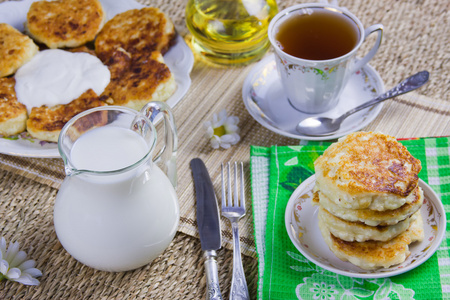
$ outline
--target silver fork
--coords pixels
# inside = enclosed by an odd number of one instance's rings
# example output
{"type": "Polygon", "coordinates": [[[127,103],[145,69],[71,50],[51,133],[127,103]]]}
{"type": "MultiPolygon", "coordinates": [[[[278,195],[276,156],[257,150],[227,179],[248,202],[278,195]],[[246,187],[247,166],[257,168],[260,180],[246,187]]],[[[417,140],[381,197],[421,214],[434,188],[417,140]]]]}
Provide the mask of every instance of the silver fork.
{"type": "Polygon", "coordinates": [[[241,258],[238,224],[239,219],[245,215],[245,199],[244,178],[243,163],[234,163],[234,198],[233,200],[230,165],[229,161],[226,165],[222,162],[222,215],[230,220],[232,226],[233,238],[233,271],[230,296],[230,300],[245,299],[249,299],[249,294],[241,258]],[[227,185],[225,181],[225,171],[227,171],[227,185]],[[238,194],[238,186],[240,186],[240,200],[238,194]],[[238,181],[238,171],[240,174],[240,184],[238,181]]]}

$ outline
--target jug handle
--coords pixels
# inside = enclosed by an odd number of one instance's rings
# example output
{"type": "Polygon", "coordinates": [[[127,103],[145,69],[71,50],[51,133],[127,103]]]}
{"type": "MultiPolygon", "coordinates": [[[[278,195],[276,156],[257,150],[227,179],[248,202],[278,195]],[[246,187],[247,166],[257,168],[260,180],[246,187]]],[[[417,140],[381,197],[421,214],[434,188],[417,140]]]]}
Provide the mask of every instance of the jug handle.
{"type": "Polygon", "coordinates": [[[154,162],[163,167],[163,170],[167,175],[173,186],[176,187],[177,183],[176,158],[178,143],[178,139],[176,126],[171,108],[166,103],[157,101],[153,101],[148,103],[142,108],[141,113],[148,117],[153,124],[156,124],[161,118],[160,112],[164,119],[164,135],[165,137],[163,146],[155,156],[153,160],[154,162]]]}

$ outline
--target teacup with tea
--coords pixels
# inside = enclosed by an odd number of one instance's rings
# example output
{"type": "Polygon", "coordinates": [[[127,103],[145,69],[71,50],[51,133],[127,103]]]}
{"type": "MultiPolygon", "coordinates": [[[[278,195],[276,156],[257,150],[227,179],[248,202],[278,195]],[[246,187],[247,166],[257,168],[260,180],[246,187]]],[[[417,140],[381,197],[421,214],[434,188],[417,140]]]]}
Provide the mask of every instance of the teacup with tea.
{"type": "Polygon", "coordinates": [[[344,8],[322,3],[297,4],[282,11],[273,18],[270,24],[268,33],[270,41],[275,50],[276,62],[283,88],[291,105],[301,112],[313,114],[325,112],[333,108],[338,104],[341,93],[352,74],[363,67],[376,53],[381,43],[383,28],[381,24],[373,25],[365,29],[360,20],[354,15],[344,8]],[[356,60],[356,53],[368,35],[375,32],[378,34],[374,46],[362,59],[356,60]]]}

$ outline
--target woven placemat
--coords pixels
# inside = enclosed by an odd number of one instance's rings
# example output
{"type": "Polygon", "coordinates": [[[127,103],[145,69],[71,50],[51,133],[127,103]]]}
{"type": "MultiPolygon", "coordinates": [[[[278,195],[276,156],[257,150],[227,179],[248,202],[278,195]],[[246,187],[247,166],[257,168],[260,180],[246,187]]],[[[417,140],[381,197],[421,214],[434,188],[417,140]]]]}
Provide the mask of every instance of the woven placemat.
{"type": "MultiPolygon", "coordinates": [[[[220,161],[245,161],[247,173],[246,178],[248,213],[240,223],[243,253],[249,256],[244,261],[247,277],[253,292],[256,273],[255,252],[248,167],[250,145],[268,146],[298,144],[298,140],[283,137],[264,128],[249,115],[242,101],[241,90],[244,79],[254,65],[238,68],[216,68],[197,60],[191,73],[192,85],[183,100],[173,109],[177,124],[180,142],[178,161],[179,184],[177,189],[181,212],[179,232],[170,248],[151,265],[137,271],[115,274],[105,273],[92,270],[78,263],[59,247],[52,225],[52,207],[55,194],[64,177],[63,165],[61,159],[46,159],[28,158],[0,155],[0,168],[9,172],[0,171],[2,180],[13,178],[3,189],[7,194],[0,199],[0,221],[2,234],[20,242],[37,262],[44,273],[39,287],[29,288],[14,284],[0,283],[0,299],[15,295],[19,298],[45,298],[48,292],[56,298],[138,298],[171,299],[175,298],[198,299],[204,296],[204,276],[195,218],[195,193],[188,161],[197,156],[204,160],[212,178],[216,193],[220,196],[220,161]],[[227,150],[213,150],[204,137],[203,123],[223,109],[240,118],[241,138],[239,144],[227,150]]],[[[448,1],[405,1],[383,0],[379,1],[339,1],[339,4],[346,7],[361,19],[365,27],[380,22],[385,28],[382,46],[370,64],[377,70],[384,82],[386,88],[390,88],[409,75],[422,70],[428,70],[431,74],[430,82],[418,91],[387,101],[378,117],[364,129],[381,131],[401,138],[450,135],[450,109],[449,82],[450,74],[449,31],[450,9],[448,1]]],[[[179,33],[189,39],[184,19],[186,0],[169,1],[140,1],[158,7],[170,15],[179,33]]],[[[221,273],[221,288],[228,291],[231,278],[228,268],[231,252],[223,249],[220,254],[221,273]]],[[[224,247],[231,249],[231,233],[229,224],[224,218],[222,223],[224,247]]],[[[290,0],[278,3],[281,9],[293,4],[307,2],[290,0]]],[[[362,49],[362,53],[370,47],[370,39],[362,49]]]]}
{"type": "MultiPolygon", "coordinates": [[[[418,91],[407,94],[386,102],[381,112],[375,120],[364,129],[369,130],[377,130],[400,138],[450,135],[449,65],[450,61],[450,54],[447,46],[450,41],[448,30],[449,10],[447,1],[427,1],[414,3],[387,0],[370,3],[343,1],[338,2],[357,15],[366,26],[381,22],[385,28],[384,38],[379,52],[370,63],[380,74],[384,81],[386,88],[390,88],[408,75],[427,68],[431,74],[430,82],[418,91]]],[[[188,161],[197,156],[204,159],[215,184],[216,192],[220,192],[219,171],[219,161],[249,161],[249,145],[269,146],[273,145],[298,144],[298,140],[283,137],[266,130],[248,114],[242,101],[241,91],[243,82],[253,65],[240,68],[215,68],[197,60],[191,73],[192,85],[185,97],[174,109],[180,140],[178,163],[179,184],[178,189],[181,213],[180,231],[193,236],[197,236],[194,190],[188,161]],[[213,150],[204,137],[203,122],[211,119],[213,114],[218,112],[224,108],[240,118],[241,133],[242,141],[230,150],[213,150]]],[[[0,167],[56,188],[60,185],[64,177],[63,164],[60,159],[41,159],[16,157],[0,154],[0,167]]],[[[184,2],[145,1],[143,3],[160,7],[171,16],[180,34],[188,35],[184,22],[184,2]]],[[[255,251],[252,233],[252,223],[249,215],[243,220],[242,241],[245,254],[254,256],[255,251]]],[[[231,235],[229,223],[223,220],[224,238],[224,245],[231,249],[231,235]]],[[[280,5],[280,9],[298,2],[292,1],[283,1],[280,5]]],[[[370,48],[370,40],[365,45],[370,48]]],[[[247,177],[247,188],[250,183],[247,177]]]]}
{"type": "MultiPolygon", "coordinates": [[[[200,299],[206,294],[206,288],[201,247],[197,239],[181,233],[177,234],[169,248],[151,264],[133,271],[116,273],[97,271],[77,262],[64,250],[58,240],[53,227],[53,204],[58,190],[18,175],[0,169],[0,233],[9,241],[19,241],[21,250],[27,251],[28,256],[38,262],[36,267],[44,273],[39,279],[41,283],[36,287],[29,287],[7,281],[0,282],[0,299],[155,299],[200,299]]],[[[218,262],[221,267],[219,274],[223,292],[227,294],[231,279],[232,251],[224,249],[218,251],[218,262]]],[[[245,271],[249,279],[249,288],[256,291],[256,260],[249,257],[244,258],[245,271]]]]}

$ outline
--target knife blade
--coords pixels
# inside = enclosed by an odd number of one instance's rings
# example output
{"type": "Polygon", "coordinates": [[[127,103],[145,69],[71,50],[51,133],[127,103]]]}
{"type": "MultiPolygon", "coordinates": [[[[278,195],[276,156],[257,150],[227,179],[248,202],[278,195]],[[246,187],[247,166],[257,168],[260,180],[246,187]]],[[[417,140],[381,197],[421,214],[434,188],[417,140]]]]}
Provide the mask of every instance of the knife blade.
{"type": "Polygon", "coordinates": [[[197,221],[202,250],[204,251],[204,262],[207,280],[207,299],[223,299],[220,290],[218,275],[217,255],[216,250],[221,249],[221,232],[218,206],[212,182],[204,162],[199,157],[191,160],[190,164],[193,175],[197,202],[197,221]]]}

